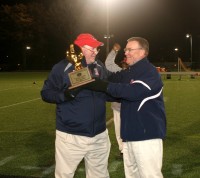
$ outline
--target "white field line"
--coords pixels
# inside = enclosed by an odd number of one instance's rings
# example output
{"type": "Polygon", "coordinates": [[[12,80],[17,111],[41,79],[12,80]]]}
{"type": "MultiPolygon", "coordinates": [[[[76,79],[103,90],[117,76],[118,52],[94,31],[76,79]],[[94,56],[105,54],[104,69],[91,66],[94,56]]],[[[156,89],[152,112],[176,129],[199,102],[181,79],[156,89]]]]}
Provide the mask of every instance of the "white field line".
{"type": "Polygon", "coordinates": [[[122,161],[113,161],[109,166],[108,170],[109,168],[109,172],[116,172],[117,170],[123,163],[122,161]]]}
{"type": "MultiPolygon", "coordinates": [[[[12,133],[10,132],[14,133],[12,132],[21,133],[30,133],[39,132],[34,130],[30,130],[18,131],[14,130],[12,131],[0,131],[0,133],[12,133]]],[[[113,118],[112,118],[106,122],[106,124],[107,126],[111,124],[113,122],[113,118]]],[[[54,132],[54,131],[53,130],[53,132],[54,132]]]]}
{"type": "Polygon", "coordinates": [[[77,171],[78,172],[85,172],[85,169],[81,167],[79,167],[77,171]]]}
{"type": "MultiPolygon", "coordinates": [[[[55,164],[45,169],[44,167],[40,167],[28,166],[21,166],[21,169],[28,170],[39,170],[44,169],[44,171],[42,173],[43,177],[45,175],[51,174],[50,173],[54,172],[55,168],[55,164]]],[[[119,167],[122,166],[123,162],[119,161],[113,161],[109,166],[109,172],[116,172],[119,167]]],[[[78,168],[77,172],[85,172],[85,169],[81,167],[82,168],[78,168]]]]}
{"type": "Polygon", "coordinates": [[[26,170],[43,170],[42,173],[42,175],[47,175],[53,172],[54,172],[55,168],[55,164],[49,167],[45,167],[47,168],[43,167],[31,166],[21,166],[21,169],[26,170]]]}
{"type": "Polygon", "coordinates": [[[47,175],[53,172],[54,172],[55,168],[55,165],[53,165],[43,171],[42,174],[43,175],[47,175]]]}
{"type": "Polygon", "coordinates": [[[39,170],[44,169],[42,167],[30,166],[21,166],[21,169],[26,170],[39,170]]]}
{"type": "MultiPolygon", "coordinates": [[[[18,130],[19,131],[15,130],[9,131],[5,130],[4,131],[0,131],[0,133],[39,133],[39,131],[35,130],[20,130],[22,131],[18,130]]],[[[55,132],[55,131],[54,130],[54,132],[55,132]]]]}
{"type": "MultiPolygon", "coordinates": [[[[119,162],[114,161],[109,167],[110,172],[114,172],[116,171],[118,167],[121,163],[119,162]]],[[[53,172],[54,172],[55,168],[55,165],[53,165],[45,169],[42,173],[42,175],[47,175],[53,172]]],[[[0,166],[4,165],[5,164],[15,158],[14,156],[10,156],[0,161],[0,166]]],[[[25,166],[21,166],[22,169],[29,170],[38,170],[43,169],[45,168],[39,167],[25,166]]],[[[113,118],[112,118],[106,122],[106,124],[107,126],[113,122],[113,118]]],[[[84,170],[83,168],[79,168],[78,172],[83,172],[84,170]]],[[[15,131],[18,132],[27,132],[27,131],[15,131]]],[[[33,99],[36,100],[41,99],[39,98],[37,99],[33,99]]],[[[22,102],[25,103],[27,102],[22,102]]],[[[28,133],[29,132],[31,131],[28,131],[28,133]]]]}
{"type": "Polygon", "coordinates": [[[26,88],[33,87],[32,84],[31,86],[27,86],[17,87],[8,88],[0,90],[0,92],[5,91],[17,89],[21,89],[26,88]]]}
{"type": "Polygon", "coordinates": [[[14,159],[16,157],[14,156],[10,156],[0,161],[0,166],[2,166],[8,162],[14,159]]]}
{"type": "MultiPolygon", "coordinates": [[[[116,172],[118,168],[122,166],[123,164],[123,162],[121,161],[115,161],[111,162],[111,163],[108,168],[108,169],[110,173],[112,172],[116,172]]],[[[79,168],[78,168],[77,172],[85,172],[85,169],[81,167],[79,168]]]]}
{"type": "Polygon", "coordinates": [[[36,99],[29,100],[22,102],[17,103],[5,106],[1,106],[0,109],[9,108],[10,107],[17,106],[18,105],[27,103],[41,99],[42,98],[34,98],[36,99]]]}
{"type": "MultiPolygon", "coordinates": [[[[47,175],[51,173],[55,170],[55,165],[53,165],[45,169],[42,173],[42,175],[47,175]]],[[[4,165],[5,164],[15,158],[14,156],[10,156],[0,161],[0,166],[4,165]]],[[[112,163],[110,167],[110,170],[111,172],[116,171],[116,170],[120,163],[115,161],[115,162],[112,163]]],[[[35,170],[44,169],[41,167],[37,167],[27,166],[23,166],[20,168],[27,170],[35,170]]],[[[19,103],[14,104],[12,105],[1,107],[0,106],[0,110],[2,108],[14,106],[20,104],[22,104],[33,101],[40,99],[41,98],[37,98],[37,99],[27,101],[19,103]]],[[[113,122],[113,118],[112,118],[106,122],[106,124],[107,126],[113,122]]],[[[81,168],[80,167],[78,171],[83,172],[81,171],[85,171],[81,168]]],[[[18,132],[27,132],[27,131],[15,131],[18,132]]],[[[28,131],[28,133],[29,132],[31,131],[28,131]]]]}
{"type": "Polygon", "coordinates": [[[112,118],[106,122],[106,126],[110,125],[113,121],[113,118],[112,118]]]}

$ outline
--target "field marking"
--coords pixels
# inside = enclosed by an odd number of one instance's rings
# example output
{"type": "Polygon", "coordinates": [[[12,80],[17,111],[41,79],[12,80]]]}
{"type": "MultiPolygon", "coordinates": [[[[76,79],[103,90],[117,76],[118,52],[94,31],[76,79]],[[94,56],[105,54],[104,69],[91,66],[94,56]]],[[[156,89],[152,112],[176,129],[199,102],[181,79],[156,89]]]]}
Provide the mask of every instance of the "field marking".
{"type": "Polygon", "coordinates": [[[170,99],[168,97],[164,97],[164,102],[166,102],[170,99]]]}
{"type": "Polygon", "coordinates": [[[78,172],[85,172],[85,169],[81,167],[79,167],[77,171],[78,172]]]}
{"type": "Polygon", "coordinates": [[[14,87],[0,90],[0,92],[5,91],[17,89],[22,89],[26,88],[33,87],[32,85],[27,85],[29,86],[18,87],[14,87]]]}
{"type": "Polygon", "coordinates": [[[112,118],[106,122],[106,126],[110,125],[113,121],[115,119],[112,118]]]}
{"type": "Polygon", "coordinates": [[[108,170],[110,171],[108,172],[116,172],[119,166],[123,164],[123,162],[121,161],[113,161],[109,166],[108,170]]]}
{"type": "Polygon", "coordinates": [[[55,164],[51,166],[46,169],[42,172],[42,175],[47,175],[53,172],[54,172],[55,168],[55,164]]]}
{"type": "Polygon", "coordinates": [[[17,103],[5,106],[0,107],[0,109],[2,109],[12,107],[18,105],[23,104],[34,101],[41,99],[42,98],[34,98],[36,99],[29,100],[22,102],[17,103]]]}
{"type": "Polygon", "coordinates": [[[0,161],[0,166],[2,166],[8,162],[14,159],[16,157],[14,156],[10,156],[0,161]]]}
{"type": "Polygon", "coordinates": [[[26,170],[39,170],[44,169],[42,167],[30,166],[22,166],[19,168],[26,170]]]}
{"type": "MultiPolygon", "coordinates": [[[[114,163],[113,161],[109,167],[109,171],[111,172],[115,172],[120,164],[122,163],[118,161],[114,161],[114,163]]],[[[55,164],[47,168],[42,172],[42,175],[47,175],[53,172],[54,172],[55,168],[55,164]]],[[[45,168],[40,167],[28,166],[21,166],[21,169],[28,170],[38,170],[43,169],[45,168]]],[[[0,162],[0,166],[4,165],[5,164],[15,158],[15,156],[10,156],[6,158],[1,161],[0,162]]],[[[0,108],[0,109],[13,106],[17,105],[22,104],[33,101],[40,99],[42,98],[38,98],[36,99],[35,99],[19,103],[14,104],[12,105],[1,107],[0,108]]],[[[107,126],[113,122],[113,118],[112,118],[106,122],[106,124],[107,126]]],[[[83,168],[80,168],[76,171],[80,172],[85,171],[83,168]]],[[[25,130],[24,132],[26,132],[25,130]]]]}
{"type": "MultiPolygon", "coordinates": [[[[0,131],[0,133],[12,133],[10,132],[14,133],[12,132],[16,133],[14,132],[19,133],[32,133],[37,132],[39,131],[31,130],[18,131],[14,130],[16,131],[12,130],[14,131],[0,131]]],[[[110,125],[113,121],[113,118],[112,118],[106,122],[106,126],[110,125]]],[[[1,106],[0,108],[1,110],[1,106]]],[[[52,132],[54,132],[53,130],[52,132]]]]}
{"type": "MultiPolygon", "coordinates": [[[[21,169],[28,170],[43,170],[42,172],[42,176],[50,174],[55,171],[55,164],[53,164],[53,165],[47,168],[42,167],[26,166],[21,166],[21,169]]],[[[117,171],[118,167],[123,165],[123,162],[121,161],[113,161],[108,167],[109,172],[112,173],[110,172],[115,172],[117,171]]],[[[80,167],[75,171],[78,172],[85,172],[85,168],[81,167],[80,167]]]]}

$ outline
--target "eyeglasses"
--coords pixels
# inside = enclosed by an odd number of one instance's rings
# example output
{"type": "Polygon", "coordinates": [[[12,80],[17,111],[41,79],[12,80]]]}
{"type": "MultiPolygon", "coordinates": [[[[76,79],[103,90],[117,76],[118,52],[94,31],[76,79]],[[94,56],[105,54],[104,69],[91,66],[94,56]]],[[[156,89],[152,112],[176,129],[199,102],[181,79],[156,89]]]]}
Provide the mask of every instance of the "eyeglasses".
{"type": "Polygon", "coordinates": [[[124,48],[124,52],[130,52],[135,50],[139,50],[143,48],[137,48],[133,49],[129,48],[124,48]]]}
{"type": "Polygon", "coordinates": [[[93,53],[98,54],[100,50],[100,49],[97,50],[96,48],[92,49],[89,49],[85,47],[82,47],[88,50],[93,53]]]}

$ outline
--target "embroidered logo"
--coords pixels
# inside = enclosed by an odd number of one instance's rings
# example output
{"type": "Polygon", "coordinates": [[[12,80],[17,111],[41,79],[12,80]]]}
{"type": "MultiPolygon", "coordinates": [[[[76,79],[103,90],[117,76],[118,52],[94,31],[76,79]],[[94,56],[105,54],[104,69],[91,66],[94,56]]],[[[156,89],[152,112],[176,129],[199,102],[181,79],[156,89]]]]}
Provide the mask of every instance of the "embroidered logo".
{"type": "Polygon", "coordinates": [[[131,78],[130,84],[133,84],[134,82],[133,78],[132,80],[131,78]]]}
{"type": "Polygon", "coordinates": [[[97,68],[94,68],[94,74],[95,76],[99,76],[99,73],[97,68]]]}

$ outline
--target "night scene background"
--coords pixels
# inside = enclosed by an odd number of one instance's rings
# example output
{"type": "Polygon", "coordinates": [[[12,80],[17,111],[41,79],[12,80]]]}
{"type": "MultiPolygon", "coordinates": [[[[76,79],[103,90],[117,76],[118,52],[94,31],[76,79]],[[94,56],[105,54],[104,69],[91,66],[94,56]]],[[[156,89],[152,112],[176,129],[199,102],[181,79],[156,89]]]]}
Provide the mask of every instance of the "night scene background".
{"type": "MultiPolygon", "coordinates": [[[[200,0],[105,0],[0,0],[0,71],[31,70],[47,70],[51,69],[53,65],[65,57],[65,53],[69,46],[80,33],[92,33],[97,39],[105,44],[100,50],[99,57],[104,63],[106,56],[107,42],[104,36],[110,35],[109,44],[109,49],[111,49],[113,44],[117,41],[124,49],[127,39],[133,36],[140,36],[146,38],[150,44],[150,52],[149,57],[150,61],[156,65],[165,65],[172,63],[176,64],[178,56],[182,58],[181,59],[192,67],[192,71],[200,68],[200,10],[200,0]],[[190,38],[186,38],[186,34],[191,34],[190,38]],[[108,22],[109,24],[109,35],[108,32],[108,22]],[[174,51],[176,47],[179,51],[174,51]]],[[[124,58],[123,50],[121,50],[116,61],[119,62],[124,58]]]]}

